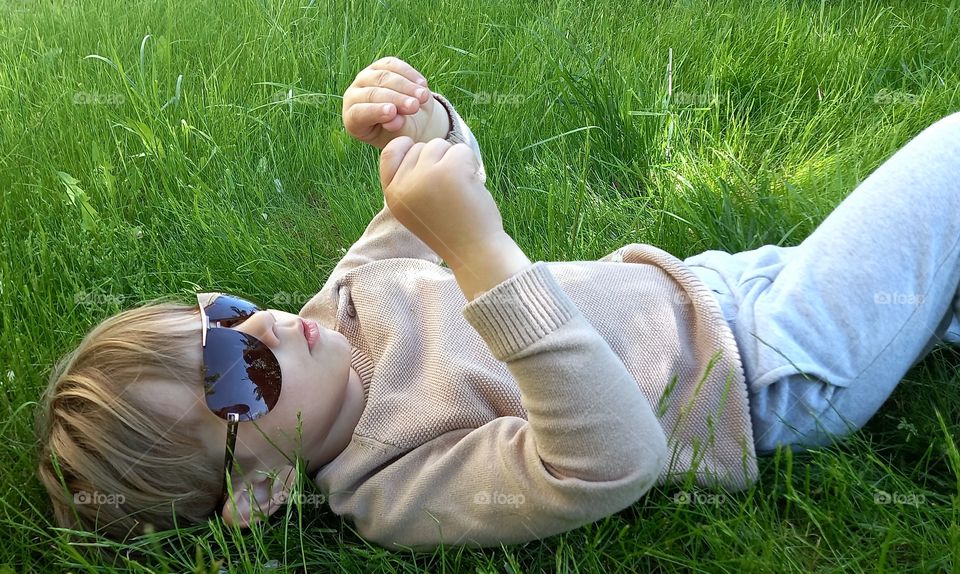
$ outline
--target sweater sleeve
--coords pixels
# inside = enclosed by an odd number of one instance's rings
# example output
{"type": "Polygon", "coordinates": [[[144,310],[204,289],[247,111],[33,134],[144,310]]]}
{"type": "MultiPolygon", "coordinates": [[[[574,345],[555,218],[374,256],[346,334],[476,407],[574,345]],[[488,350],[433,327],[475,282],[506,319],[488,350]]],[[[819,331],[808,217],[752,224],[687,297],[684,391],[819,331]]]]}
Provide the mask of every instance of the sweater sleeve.
{"type": "Polygon", "coordinates": [[[480,427],[447,432],[396,459],[355,487],[348,498],[363,507],[336,508],[337,496],[331,495],[331,508],[352,518],[361,536],[385,546],[429,550],[439,545],[494,546],[545,538],[595,521],[626,508],[643,496],[655,483],[668,457],[665,433],[634,378],[558,284],[546,265],[538,261],[468,303],[462,312],[498,360],[504,361],[519,385],[527,417],[501,416],[480,427]]]}
{"type": "MultiPolygon", "coordinates": [[[[359,239],[353,244],[334,268],[325,283],[325,287],[355,267],[374,261],[392,258],[411,258],[424,259],[440,265],[441,258],[415,235],[404,227],[392,214],[388,208],[384,199],[383,207],[372,219],[359,239]]],[[[451,128],[446,138],[451,143],[466,143],[473,149],[478,160],[480,180],[485,182],[486,176],[478,142],[467,125],[447,99],[440,94],[434,93],[434,97],[446,111],[450,120],[451,128]]]]}

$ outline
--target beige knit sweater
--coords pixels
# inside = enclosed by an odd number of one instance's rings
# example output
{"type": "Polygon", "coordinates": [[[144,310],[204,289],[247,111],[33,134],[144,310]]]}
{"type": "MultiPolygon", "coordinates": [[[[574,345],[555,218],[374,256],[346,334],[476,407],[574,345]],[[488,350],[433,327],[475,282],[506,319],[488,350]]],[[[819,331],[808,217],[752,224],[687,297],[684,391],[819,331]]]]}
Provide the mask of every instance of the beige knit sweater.
{"type": "MultiPolygon", "coordinates": [[[[393,218],[385,204],[300,314],[343,333],[354,347],[352,363],[363,381],[366,404],[351,441],[343,452],[319,471],[315,479],[333,511],[351,521],[362,537],[386,547],[430,550],[439,545],[497,546],[542,538],[590,523],[630,506],[656,484],[678,482],[690,471],[698,483],[739,490],[756,481],[757,469],[745,384],[736,343],[711,292],[681,261],[656,247],[630,243],[597,261],[537,262],[467,303],[452,273],[428,247],[393,218]]],[[[453,121],[448,141],[470,143],[480,159],[478,142],[448,100],[437,95],[453,121]]]]}

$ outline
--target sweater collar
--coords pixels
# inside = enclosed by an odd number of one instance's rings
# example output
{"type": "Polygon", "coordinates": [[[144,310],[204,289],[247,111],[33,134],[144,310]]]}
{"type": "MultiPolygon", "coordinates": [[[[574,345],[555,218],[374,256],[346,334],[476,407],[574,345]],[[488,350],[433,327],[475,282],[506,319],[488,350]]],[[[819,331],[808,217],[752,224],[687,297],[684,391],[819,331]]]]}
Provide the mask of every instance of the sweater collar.
{"type": "Polygon", "coordinates": [[[351,349],[351,365],[358,374],[361,380],[364,392],[364,399],[367,399],[370,383],[372,379],[373,371],[375,366],[373,360],[364,351],[352,346],[351,349]]]}

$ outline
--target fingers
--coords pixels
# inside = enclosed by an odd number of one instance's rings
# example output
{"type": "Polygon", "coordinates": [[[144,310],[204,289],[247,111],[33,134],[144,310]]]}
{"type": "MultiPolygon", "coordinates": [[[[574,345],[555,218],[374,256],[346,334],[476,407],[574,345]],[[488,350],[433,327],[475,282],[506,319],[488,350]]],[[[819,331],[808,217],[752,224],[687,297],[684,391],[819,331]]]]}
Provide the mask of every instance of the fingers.
{"type": "Polygon", "coordinates": [[[445,157],[449,150],[464,147],[472,157],[473,151],[467,146],[455,146],[444,139],[436,138],[425,144],[423,142],[413,143],[412,139],[406,136],[401,136],[389,142],[383,149],[381,153],[380,169],[381,183],[384,189],[390,186],[393,181],[402,179],[406,173],[418,166],[427,166],[435,164],[445,157]]]}
{"type": "Polygon", "coordinates": [[[418,160],[418,165],[429,165],[439,162],[453,145],[444,139],[436,138],[426,143],[424,149],[420,154],[418,160]]]}
{"type": "Polygon", "coordinates": [[[398,117],[404,117],[396,115],[396,108],[391,104],[380,104],[366,103],[364,104],[357,104],[346,107],[343,117],[344,126],[350,133],[359,133],[365,128],[381,123],[386,123],[391,122],[398,117]]]}
{"type": "Polygon", "coordinates": [[[394,176],[393,180],[401,180],[406,177],[406,174],[413,170],[418,164],[419,158],[423,151],[426,144],[418,142],[410,147],[398,168],[394,176]]]}
{"type": "MultiPolygon", "coordinates": [[[[403,116],[416,114],[421,108],[421,104],[425,103],[414,98],[388,88],[374,87],[353,87],[345,92],[343,107],[343,122],[348,131],[352,133],[359,133],[377,124],[384,124],[384,128],[388,131],[398,131],[404,124],[403,116]]],[[[424,101],[433,96],[424,88],[418,88],[425,91],[424,101]]]]}
{"type": "Polygon", "coordinates": [[[360,72],[346,91],[344,101],[344,108],[361,103],[392,103],[400,113],[411,114],[418,112],[420,104],[427,102],[431,96],[426,79],[409,64],[396,58],[390,57],[378,60],[360,72]]]}
{"type": "Polygon", "coordinates": [[[479,163],[476,155],[473,150],[468,144],[463,143],[459,143],[452,146],[447,150],[442,159],[445,165],[464,166],[470,166],[473,176],[479,179],[479,163]]]}
{"type": "Polygon", "coordinates": [[[392,140],[385,146],[381,152],[380,161],[380,176],[382,188],[384,189],[388,188],[396,176],[399,169],[414,144],[413,140],[405,135],[392,140]]]}
{"type": "Polygon", "coordinates": [[[425,101],[429,94],[429,90],[423,86],[398,73],[383,69],[367,68],[360,72],[354,81],[355,87],[381,87],[390,89],[402,94],[413,97],[421,102],[425,101]]]}
{"type": "Polygon", "coordinates": [[[453,145],[448,149],[443,158],[448,162],[465,163],[474,165],[475,167],[479,167],[476,156],[473,150],[468,144],[460,143],[453,145]]]}
{"type": "Polygon", "coordinates": [[[405,121],[406,116],[400,115],[396,115],[393,119],[386,123],[382,125],[383,129],[389,132],[395,132],[399,130],[404,127],[405,121]]]}
{"type": "Polygon", "coordinates": [[[410,115],[417,112],[429,96],[429,91],[422,101],[416,98],[389,88],[374,86],[364,86],[354,85],[344,95],[344,107],[348,108],[365,103],[378,104],[392,104],[401,113],[410,115]]]}
{"type": "Polygon", "coordinates": [[[426,79],[409,64],[395,57],[387,57],[376,61],[360,72],[344,94],[342,105],[342,114],[344,126],[350,134],[362,139],[380,126],[386,132],[398,132],[406,125],[405,116],[413,116],[424,109],[430,113],[432,93],[427,86],[426,79]]]}
{"type": "Polygon", "coordinates": [[[406,78],[412,82],[417,83],[423,86],[427,87],[427,80],[409,64],[398,58],[390,56],[378,60],[372,63],[368,68],[389,70],[398,74],[406,78]]]}

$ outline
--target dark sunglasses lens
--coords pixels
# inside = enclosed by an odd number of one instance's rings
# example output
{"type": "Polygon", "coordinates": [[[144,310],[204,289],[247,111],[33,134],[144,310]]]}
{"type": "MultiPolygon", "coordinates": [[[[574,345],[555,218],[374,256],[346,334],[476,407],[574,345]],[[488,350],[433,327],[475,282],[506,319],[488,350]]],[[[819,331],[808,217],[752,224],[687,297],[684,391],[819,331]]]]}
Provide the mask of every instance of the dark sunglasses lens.
{"type": "Polygon", "coordinates": [[[253,420],[269,412],[278,403],[281,387],[281,373],[279,364],[273,352],[265,345],[254,337],[233,329],[215,328],[207,332],[207,344],[204,348],[204,386],[207,405],[216,414],[225,420],[230,412],[240,414],[240,420],[253,420]]]}
{"type": "Polygon", "coordinates": [[[210,322],[220,321],[222,326],[229,327],[235,326],[254,314],[259,310],[256,305],[246,300],[237,297],[226,295],[218,295],[214,301],[207,306],[204,310],[210,322]]]}

